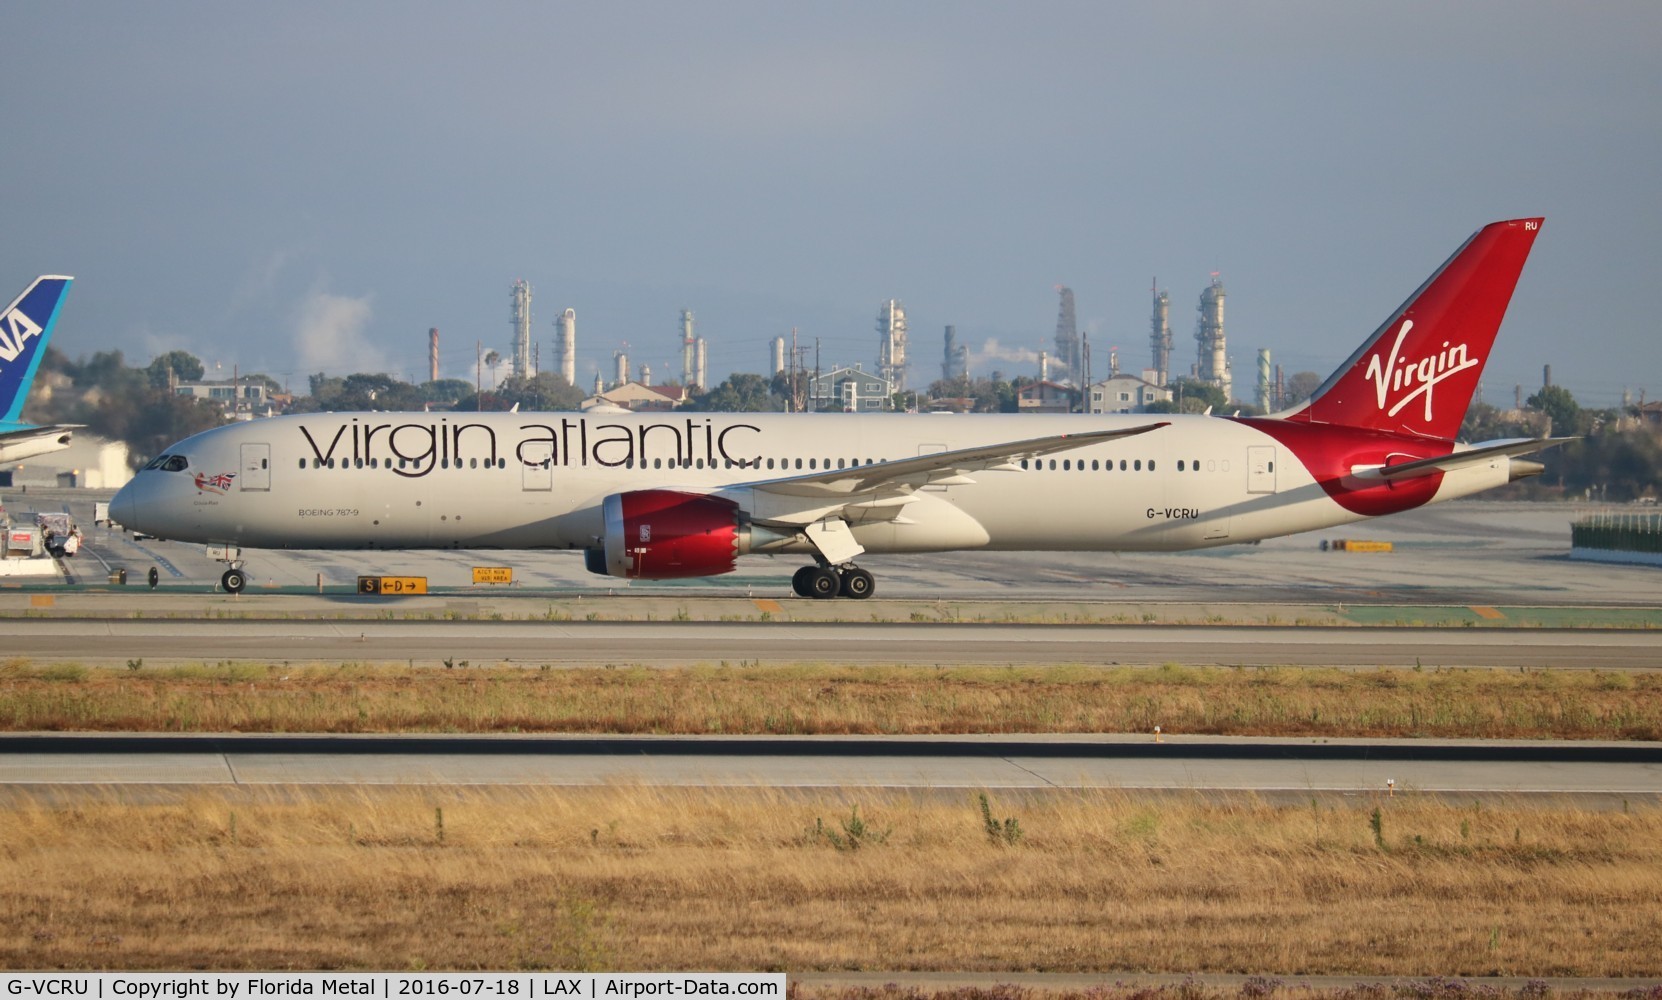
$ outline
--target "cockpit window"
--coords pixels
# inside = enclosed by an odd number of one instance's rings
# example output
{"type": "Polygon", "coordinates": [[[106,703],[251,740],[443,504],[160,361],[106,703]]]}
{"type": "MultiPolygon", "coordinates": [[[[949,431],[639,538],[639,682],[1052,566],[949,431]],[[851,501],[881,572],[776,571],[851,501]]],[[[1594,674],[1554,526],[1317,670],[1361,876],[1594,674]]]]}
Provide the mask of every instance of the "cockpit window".
{"type": "Polygon", "coordinates": [[[158,470],[170,472],[178,472],[186,470],[189,464],[188,460],[184,455],[164,454],[153,460],[145,466],[145,470],[158,470]]]}

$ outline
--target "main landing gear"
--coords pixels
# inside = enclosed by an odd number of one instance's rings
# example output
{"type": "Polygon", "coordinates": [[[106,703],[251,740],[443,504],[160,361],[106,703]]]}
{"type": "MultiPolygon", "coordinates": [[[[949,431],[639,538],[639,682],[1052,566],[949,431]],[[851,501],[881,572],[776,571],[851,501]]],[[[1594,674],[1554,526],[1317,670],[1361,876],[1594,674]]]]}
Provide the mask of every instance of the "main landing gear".
{"type": "Polygon", "coordinates": [[[222,576],[221,585],[226,592],[234,595],[240,593],[245,589],[247,581],[246,575],[241,567],[228,569],[222,576]]]}
{"type": "Polygon", "coordinates": [[[875,588],[874,577],[870,572],[850,564],[835,567],[816,565],[805,566],[794,574],[792,582],[793,589],[798,596],[822,599],[831,599],[839,596],[857,599],[866,599],[872,596],[875,588]]]}

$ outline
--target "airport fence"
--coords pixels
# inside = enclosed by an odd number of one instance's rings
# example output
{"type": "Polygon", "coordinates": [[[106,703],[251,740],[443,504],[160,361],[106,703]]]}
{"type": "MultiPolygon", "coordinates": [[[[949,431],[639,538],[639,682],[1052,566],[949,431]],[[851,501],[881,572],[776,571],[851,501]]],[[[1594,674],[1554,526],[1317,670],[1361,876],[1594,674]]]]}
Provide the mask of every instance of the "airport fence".
{"type": "Polygon", "coordinates": [[[1610,551],[1662,554],[1662,513],[1602,513],[1585,516],[1572,524],[1572,547],[1578,549],[1592,549],[1610,551]]]}

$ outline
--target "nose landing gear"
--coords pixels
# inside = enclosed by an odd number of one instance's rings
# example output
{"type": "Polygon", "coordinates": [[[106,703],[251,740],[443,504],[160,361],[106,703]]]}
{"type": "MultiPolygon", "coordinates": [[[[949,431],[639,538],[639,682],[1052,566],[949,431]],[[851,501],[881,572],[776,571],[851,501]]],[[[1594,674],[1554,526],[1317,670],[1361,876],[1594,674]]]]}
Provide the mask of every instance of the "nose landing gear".
{"type": "Polygon", "coordinates": [[[226,563],[229,567],[222,576],[220,582],[222,588],[228,593],[234,595],[240,594],[246,588],[247,580],[240,548],[236,546],[221,546],[209,545],[206,554],[218,561],[226,563]]]}
{"type": "Polygon", "coordinates": [[[792,588],[798,596],[820,599],[830,599],[840,596],[855,599],[868,599],[873,593],[876,585],[872,573],[851,564],[836,567],[813,565],[801,568],[793,575],[792,588]]]}

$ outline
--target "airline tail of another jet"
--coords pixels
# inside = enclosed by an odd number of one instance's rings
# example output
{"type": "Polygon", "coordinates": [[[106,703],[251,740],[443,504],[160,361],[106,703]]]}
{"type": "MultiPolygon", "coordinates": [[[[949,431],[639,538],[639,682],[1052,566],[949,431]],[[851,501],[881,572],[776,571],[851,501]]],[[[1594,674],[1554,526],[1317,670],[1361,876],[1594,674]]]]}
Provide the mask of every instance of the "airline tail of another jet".
{"type": "Polygon", "coordinates": [[[66,276],[44,275],[37,278],[0,315],[0,424],[17,424],[35,375],[55,325],[62,302],[73,278],[66,276]]]}
{"type": "Polygon", "coordinates": [[[1282,416],[1288,421],[1345,426],[1447,440],[1456,439],[1522,269],[1543,220],[1532,218],[1492,223],[1475,234],[1424,283],[1303,406],[1282,416]]]}

